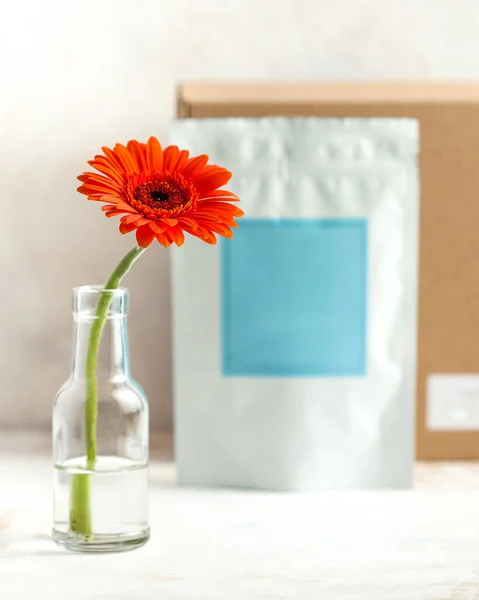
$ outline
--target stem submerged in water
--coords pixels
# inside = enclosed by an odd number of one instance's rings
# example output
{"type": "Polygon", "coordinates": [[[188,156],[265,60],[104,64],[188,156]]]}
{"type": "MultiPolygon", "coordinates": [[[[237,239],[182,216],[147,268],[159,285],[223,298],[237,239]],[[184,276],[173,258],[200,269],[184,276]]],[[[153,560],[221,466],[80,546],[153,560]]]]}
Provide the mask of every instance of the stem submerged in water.
{"type": "MultiPolygon", "coordinates": [[[[100,295],[93,322],[90,331],[85,372],[86,384],[85,419],[86,459],[86,469],[90,471],[94,469],[97,455],[98,386],[97,377],[97,363],[102,333],[107,319],[108,311],[113,295],[112,291],[118,288],[123,278],[128,272],[133,264],[145,250],[146,248],[136,247],[125,255],[112,273],[100,295]]],[[[70,514],[70,531],[88,535],[92,533],[91,512],[91,482],[89,474],[74,474],[72,478],[70,514]]]]}

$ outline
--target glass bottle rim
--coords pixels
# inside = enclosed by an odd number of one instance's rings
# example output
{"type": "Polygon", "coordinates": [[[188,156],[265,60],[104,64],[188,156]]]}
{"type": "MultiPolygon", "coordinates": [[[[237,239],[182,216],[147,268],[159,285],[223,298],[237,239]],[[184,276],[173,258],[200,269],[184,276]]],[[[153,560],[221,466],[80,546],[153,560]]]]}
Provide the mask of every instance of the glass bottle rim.
{"type": "Polygon", "coordinates": [[[110,318],[126,316],[129,311],[129,293],[127,288],[122,287],[111,289],[105,289],[103,285],[83,285],[72,288],[72,309],[73,315],[77,318],[95,319],[97,305],[100,297],[103,292],[107,292],[110,296],[110,303],[106,317],[110,318]]]}
{"type": "Polygon", "coordinates": [[[101,284],[96,284],[92,285],[85,285],[77,286],[73,287],[73,294],[100,294],[105,291],[114,294],[115,296],[122,295],[128,295],[128,288],[122,287],[107,289],[101,284]]]}

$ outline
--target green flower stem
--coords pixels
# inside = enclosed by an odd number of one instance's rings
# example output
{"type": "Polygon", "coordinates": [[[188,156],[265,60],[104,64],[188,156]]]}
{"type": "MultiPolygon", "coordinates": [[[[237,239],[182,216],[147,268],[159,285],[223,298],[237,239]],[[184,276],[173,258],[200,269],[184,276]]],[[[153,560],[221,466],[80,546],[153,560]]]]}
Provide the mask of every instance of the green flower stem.
{"type": "Polygon", "coordinates": [[[91,527],[90,500],[90,474],[77,473],[72,475],[71,492],[70,517],[70,531],[89,535],[92,531],[91,527]]]}
{"type": "MultiPolygon", "coordinates": [[[[86,385],[85,420],[86,454],[86,469],[90,471],[94,470],[97,454],[98,387],[97,376],[97,363],[102,333],[107,319],[108,310],[114,294],[110,291],[118,288],[123,278],[128,272],[134,263],[144,252],[145,248],[135,247],[126,254],[112,273],[100,295],[93,322],[90,330],[85,373],[86,385]]],[[[83,534],[91,534],[91,487],[90,474],[76,474],[72,476],[70,518],[70,530],[83,534]]]]}

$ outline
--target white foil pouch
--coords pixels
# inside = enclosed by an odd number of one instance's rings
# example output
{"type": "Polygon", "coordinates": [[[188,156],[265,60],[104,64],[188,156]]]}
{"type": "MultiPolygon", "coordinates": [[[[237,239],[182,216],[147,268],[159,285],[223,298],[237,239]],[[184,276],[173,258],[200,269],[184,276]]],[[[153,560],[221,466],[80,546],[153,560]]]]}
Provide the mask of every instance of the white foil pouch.
{"type": "Polygon", "coordinates": [[[172,123],[169,141],[196,154],[208,153],[213,161],[233,171],[230,189],[239,195],[244,213],[233,240],[222,239],[212,247],[192,237],[172,253],[175,419],[175,440],[179,482],[186,485],[235,486],[282,490],[312,490],[335,488],[410,487],[414,454],[416,325],[418,238],[418,129],[416,121],[407,119],[366,119],[266,118],[254,119],[183,120],[172,123]]]}

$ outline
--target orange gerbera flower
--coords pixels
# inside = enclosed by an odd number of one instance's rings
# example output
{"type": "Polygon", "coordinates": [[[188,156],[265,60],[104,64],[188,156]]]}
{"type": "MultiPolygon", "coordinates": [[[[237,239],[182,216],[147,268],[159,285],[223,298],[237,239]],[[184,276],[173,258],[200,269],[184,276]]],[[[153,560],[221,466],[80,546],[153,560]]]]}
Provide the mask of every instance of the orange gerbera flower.
{"type": "Polygon", "coordinates": [[[231,172],[216,165],[208,165],[208,155],[202,155],[190,158],[187,150],[180,151],[177,146],[169,146],[163,149],[156,138],[151,137],[146,144],[133,140],[125,146],[118,144],[112,150],[103,146],[104,155],[97,155],[89,164],[102,174],[86,172],[77,178],[83,183],[77,190],[88,196],[89,200],[104,202],[102,209],[108,217],[121,216],[120,232],[125,234],[135,230],[138,245],[146,249],[156,238],[164,247],[174,243],[179,246],[183,245],[185,231],[211,244],[216,244],[215,233],[227,237],[233,237],[231,229],[238,226],[234,219],[243,215],[242,210],[226,201],[240,201],[236,194],[220,188],[230,180],[231,172]]]}

